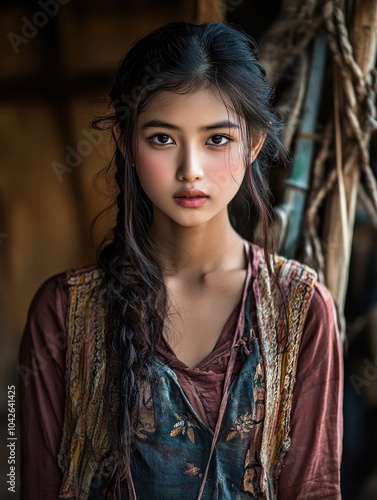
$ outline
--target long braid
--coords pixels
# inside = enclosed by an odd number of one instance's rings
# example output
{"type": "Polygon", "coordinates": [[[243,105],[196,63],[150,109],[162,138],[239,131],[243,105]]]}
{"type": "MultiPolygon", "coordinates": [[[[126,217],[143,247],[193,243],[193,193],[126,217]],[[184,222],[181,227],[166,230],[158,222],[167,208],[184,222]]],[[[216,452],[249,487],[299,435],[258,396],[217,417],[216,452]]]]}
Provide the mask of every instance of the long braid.
{"type": "Polygon", "coordinates": [[[106,386],[108,405],[109,433],[115,464],[109,488],[109,498],[119,498],[121,479],[127,477],[130,465],[130,457],[133,437],[140,407],[140,398],[138,380],[142,377],[151,380],[152,376],[151,364],[155,346],[162,334],[163,316],[157,309],[163,310],[163,301],[156,301],[156,297],[164,296],[164,286],[158,267],[151,257],[142,253],[140,242],[135,239],[133,245],[126,244],[130,239],[126,232],[136,233],[131,217],[126,222],[126,204],[134,205],[134,201],[126,198],[125,179],[125,158],[117,145],[114,160],[116,167],[115,179],[119,191],[116,202],[118,209],[113,241],[100,256],[100,263],[105,272],[105,283],[109,305],[107,342],[108,368],[106,375],[106,386]]]}
{"type": "MultiPolygon", "coordinates": [[[[113,404],[109,405],[109,421],[114,424],[109,426],[110,438],[113,444],[113,450],[116,463],[113,475],[115,481],[111,486],[114,491],[114,496],[119,493],[120,483],[120,477],[124,475],[125,470],[119,470],[120,458],[124,462],[123,449],[130,449],[132,422],[130,413],[137,397],[137,390],[134,373],[136,358],[135,349],[133,343],[133,332],[127,326],[127,311],[128,303],[120,299],[124,296],[122,278],[122,257],[125,253],[125,206],[124,199],[125,195],[123,169],[117,168],[115,178],[119,191],[116,202],[118,210],[114,231],[112,272],[108,284],[108,289],[111,293],[108,320],[108,361],[110,368],[107,372],[106,386],[111,394],[111,400],[113,404]],[[122,371],[122,367],[128,367],[126,372],[122,371]]],[[[118,146],[115,153],[115,162],[117,166],[125,162],[124,158],[118,146]]],[[[125,462],[124,467],[129,466],[125,462]]]]}

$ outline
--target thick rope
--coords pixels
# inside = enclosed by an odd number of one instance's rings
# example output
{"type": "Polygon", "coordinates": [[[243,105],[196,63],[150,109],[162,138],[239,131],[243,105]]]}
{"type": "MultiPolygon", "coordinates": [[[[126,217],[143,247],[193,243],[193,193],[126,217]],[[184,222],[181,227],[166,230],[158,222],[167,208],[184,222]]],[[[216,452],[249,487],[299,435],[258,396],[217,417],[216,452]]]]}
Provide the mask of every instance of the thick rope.
{"type": "MultiPolygon", "coordinates": [[[[325,3],[323,10],[324,25],[328,36],[330,55],[335,63],[334,72],[338,72],[341,92],[343,97],[344,119],[342,127],[346,144],[358,152],[350,155],[348,150],[343,152],[343,156],[348,159],[343,164],[343,174],[346,175],[356,164],[363,175],[362,180],[364,184],[363,195],[363,200],[373,221],[377,219],[377,183],[370,166],[369,153],[369,144],[371,132],[377,129],[376,112],[376,103],[377,79],[376,72],[374,68],[365,76],[354,58],[352,46],[350,42],[343,12],[334,0],[330,0],[325,3]]],[[[304,253],[303,260],[308,261],[319,271],[320,280],[324,275],[325,262],[323,254],[323,245],[318,235],[317,227],[319,218],[318,212],[324,200],[332,191],[338,178],[335,159],[335,135],[332,118],[326,126],[321,138],[321,146],[314,163],[312,191],[309,196],[304,227],[304,253]],[[326,167],[328,172],[325,177],[326,167]]]]}

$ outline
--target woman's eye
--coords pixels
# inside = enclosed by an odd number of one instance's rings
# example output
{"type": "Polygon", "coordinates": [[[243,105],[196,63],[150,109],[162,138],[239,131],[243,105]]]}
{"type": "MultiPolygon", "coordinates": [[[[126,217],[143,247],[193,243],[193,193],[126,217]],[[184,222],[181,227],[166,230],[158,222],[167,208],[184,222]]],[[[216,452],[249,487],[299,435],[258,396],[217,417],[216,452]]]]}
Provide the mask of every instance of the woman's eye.
{"type": "Polygon", "coordinates": [[[158,134],[151,137],[150,140],[152,143],[160,145],[170,144],[174,144],[174,142],[170,136],[165,134],[158,134]]]}
{"type": "Polygon", "coordinates": [[[213,135],[207,142],[209,145],[222,146],[227,144],[232,140],[228,137],[223,135],[217,134],[218,135],[213,135]]]}

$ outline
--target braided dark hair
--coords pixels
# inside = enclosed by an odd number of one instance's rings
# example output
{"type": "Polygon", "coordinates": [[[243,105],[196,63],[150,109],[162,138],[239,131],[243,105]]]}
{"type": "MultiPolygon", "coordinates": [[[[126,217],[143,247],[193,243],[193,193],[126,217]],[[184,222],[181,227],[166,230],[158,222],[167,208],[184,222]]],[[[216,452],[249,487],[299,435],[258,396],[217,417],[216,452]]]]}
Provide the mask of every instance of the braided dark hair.
{"type": "MultiPolygon", "coordinates": [[[[119,493],[120,479],[127,476],[130,465],[132,438],[136,431],[137,416],[140,408],[140,391],[138,383],[142,378],[153,382],[153,369],[154,347],[161,337],[167,309],[167,295],[160,267],[155,257],[154,244],[149,233],[152,216],[152,205],[142,188],[133,165],[133,155],[135,140],[135,124],[140,113],[160,90],[184,93],[192,92],[204,88],[210,88],[222,98],[225,105],[234,112],[244,124],[244,136],[246,173],[240,193],[246,192],[259,215],[264,232],[264,246],[266,254],[268,250],[270,213],[269,206],[269,190],[266,174],[267,167],[276,159],[284,157],[284,150],[279,139],[280,123],[271,106],[272,89],[256,56],[254,42],[245,34],[221,22],[196,25],[188,23],[172,23],[158,29],[137,42],[121,61],[115,84],[110,94],[113,115],[105,120],[111,125],[116,146],[113,163],[118,191],[117,204],[118,212],[112,242],[99,253],[98,262],[105,275],[104,283],[109,303],[108,328],[108,366],[105,398],[109,409],[109,432],[115,464],[111,490],[119,493]],[[267,137],[257,159],[250,166],[250,139],[255,134],[267,137]]],[[[94,126],[101,127],[101,119],[94,126]]]]}

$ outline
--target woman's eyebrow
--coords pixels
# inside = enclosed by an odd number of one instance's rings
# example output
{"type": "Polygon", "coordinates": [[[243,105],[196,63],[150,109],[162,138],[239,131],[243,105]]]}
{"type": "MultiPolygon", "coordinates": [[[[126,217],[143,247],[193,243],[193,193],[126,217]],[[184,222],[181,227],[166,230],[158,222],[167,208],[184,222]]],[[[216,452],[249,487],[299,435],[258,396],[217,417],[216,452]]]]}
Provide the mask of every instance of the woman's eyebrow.
{"type": "Polygon", "coordinates": [[[181,129],[177,126],[160,120],[154,120],[156,119],[148,121],[142,125],[142,129],[151,128],[165,128],[175,130],[179,130],[181,129]]]}
{"type": "MultiPolygon", "coordinates": [[[[160,120],[153,119],[148,121],[142,125],[142,129],[151,128],[163,128],[180,131],[180,127],[170,123],[160,120]]],[[[216,129],[225,128],[239,129],[241,127],[237,124],[227,120],[223,120],[218,122],[200,127],[199,131],[207,131],[216,129]]]]}
{"type": "Polygon", "coordinates": [[[240,127],[239,125],[235,123],[228,120],[224,120],[218,122],[201,127],[201,130],[210,130],[222,128],[226,128],[239,129],[240,127]]]}

